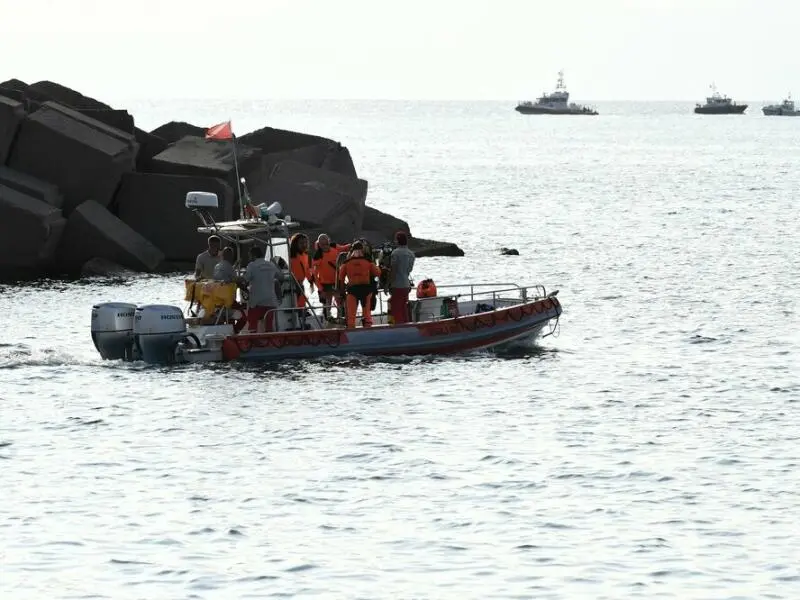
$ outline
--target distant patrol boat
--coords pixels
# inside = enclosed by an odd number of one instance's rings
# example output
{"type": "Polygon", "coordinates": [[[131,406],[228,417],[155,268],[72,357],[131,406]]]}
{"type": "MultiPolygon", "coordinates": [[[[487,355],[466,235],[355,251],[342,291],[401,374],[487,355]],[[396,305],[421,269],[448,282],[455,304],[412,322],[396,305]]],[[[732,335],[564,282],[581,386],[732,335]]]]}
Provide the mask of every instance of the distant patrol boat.
{"type": "Polygon", "coordinates": [[[523,101],[519,102],[515,109],[522,114],[543,114],[566,115],[598,115],[597,111],[591,108],[581,105],[568,103],[569,97],[569,93],[565,87],[563,77],[563,71],[559,71],[556,89],[553,93],[549,94],[545,93],[534,102],[528,101],[523,101]]]}
{"type": "Polygon", "coordinates": [[[791,98],[791,94],[789,94],[787,98],[780,104],[769,105],[762,108],[763,114],[767,116],[800,116],[800,110],[796,110],[794,101],[791,98]]]}
{"type": "Polygon", "coordinates": [[[693,111],[697,114],[740,114],[744,113],[748,106],[747,104],[738,104],[726,96],[721,96],[713,82],[710,87],[712,91],[712,95],[706,98],[706,103],[702,105],[698,103],[693,111]]]}

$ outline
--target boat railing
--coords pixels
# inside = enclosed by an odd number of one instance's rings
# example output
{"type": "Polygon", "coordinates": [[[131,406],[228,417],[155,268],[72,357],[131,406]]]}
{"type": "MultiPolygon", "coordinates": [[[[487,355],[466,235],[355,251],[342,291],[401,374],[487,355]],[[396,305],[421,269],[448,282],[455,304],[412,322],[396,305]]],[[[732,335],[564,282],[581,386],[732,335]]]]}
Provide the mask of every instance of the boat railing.
{"type": "MultiPolygon", "coordinates": [[[[543,285],[522,286],[517,283],[498,283],[452,284],[437,285],[437,295],[472,301],[492,301],[517,299],[521,302],[534,301],[548,297],[546,289],[543,285]],[[465,290],[461,293],[441,293],[442,290],[460,290],[465,290]],[[518,298],[509,298],[510,293],[516,293],[518,298]]],[[[323,305],[313,305],[309,298],[305,307],[280,307],[269,310],[261,321],[265,321],[270,314],[273,316],[272,322],[277,323],[278,314],[297,315],[296,322],[302,329],[305,321],[309,318],[313,319],[318,329],[324,329],[327,322],[323,305]]],[[[373,318],[378,319],[388,314],[384,302],[384,293],[379,292],[376,299],[376,310],[372,312],[373,318]]],[[[430,321],[439,318],[434,314],[430,314],[430,321]]],[[[341,315],[341,307],[337,311],[337,316],[341,315]]]]}
{"type": "Polygon", "coordinates": [[[310,314],[310,319],[316,323],[318,329],[323,329],[325,320],[324,313],[324,306],[315,306],[308,303],[305,307],[280,307],[268,310],[260,321],[266,321],[267,317],[272,315],[273,329],[279,314],[286,314],[291,316],[296,314],[297,323],[301,325],[300,329],[304,329],[304,325],[310,314]]]}
{"type": "Polygon", "coordinates": [[[458,294],[452,294],[454,297],[475,300],[477,295],[479,301],[489,296],[496,302],[498,295],[506,293],[514,292],[519,294],[519,298],[523,303],[530,299],[545,298],[547,294],[545,287],[541,285],[524,286],[514,283],[499,282],[501,283],[454,284],[437,285],[437,292],[440,290],[452,290],[461,289],[466,291],[458,294]],[[478,288],[492,288],[487,290],[478,288]]]}

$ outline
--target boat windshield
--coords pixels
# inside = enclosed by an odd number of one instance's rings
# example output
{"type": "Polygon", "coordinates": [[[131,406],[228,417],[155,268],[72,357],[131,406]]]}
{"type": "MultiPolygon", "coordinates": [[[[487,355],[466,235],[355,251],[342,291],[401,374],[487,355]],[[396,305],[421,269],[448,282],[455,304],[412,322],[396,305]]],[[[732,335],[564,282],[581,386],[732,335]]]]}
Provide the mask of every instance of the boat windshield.
{"type": "Polygon", "coordinates": [[[288,241],[284,238],[273,238],[268,246],[270,255],[269,258],[271,259],[277,256],[283,258],[288,264],[289,260],[289,250],[288,241]]]}

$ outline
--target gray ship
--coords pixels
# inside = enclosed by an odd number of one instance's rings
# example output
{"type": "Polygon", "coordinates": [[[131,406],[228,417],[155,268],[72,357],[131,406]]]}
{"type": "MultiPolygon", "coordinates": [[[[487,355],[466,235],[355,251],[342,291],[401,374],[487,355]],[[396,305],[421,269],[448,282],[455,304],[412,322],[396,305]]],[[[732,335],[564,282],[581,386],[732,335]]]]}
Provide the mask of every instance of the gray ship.
{"type": "Polygon", "coordinates": [[[777,104],[765,106],[762,109],[763,114],[767,116],[800,116],[800,110],[796,110],[794,102],[791,98],[791,94],[789,94],[787,98],[783,100],[782,104],[777,104]]]}
{"type": "Polygon", "coordinates": [[[534,102],[528,101],[522,101],[514,109],[522,114],[542,114],[565,115],[598,115],[597,111],[591,108],[585,106],[572,103],[568,103],[569,95],[564,85],[563,76],[563,71],[560,70],[555,92],[549,94],[545,93],[534,102]]]}

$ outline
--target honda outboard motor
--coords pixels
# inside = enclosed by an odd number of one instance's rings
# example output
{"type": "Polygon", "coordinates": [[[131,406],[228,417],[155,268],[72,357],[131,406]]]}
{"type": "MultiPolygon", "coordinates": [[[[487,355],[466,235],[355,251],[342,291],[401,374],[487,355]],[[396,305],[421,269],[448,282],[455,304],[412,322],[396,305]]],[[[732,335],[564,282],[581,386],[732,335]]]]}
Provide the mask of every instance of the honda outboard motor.
{"type": "Polygon", "coordinates": [[[176,349],[179,342],[187,337],[185,320],[182,312],[179,307],[168,305],[147,305],[136,308],[133,328],[134,342],[142,360],[147,363],[158,364],[168,364],[176,362],[176,349]]]}
{"type": "Polygon", "coordinates": [[[134,317],[136,304],[114,302],[96,304],[92,307],[91,320],[91,335],[93,343],[104,360],[132,360],[134,317]]]}

